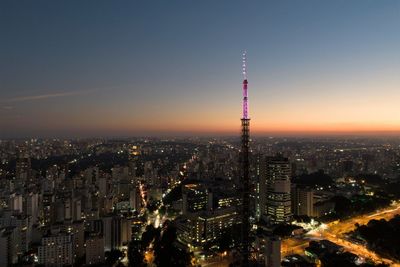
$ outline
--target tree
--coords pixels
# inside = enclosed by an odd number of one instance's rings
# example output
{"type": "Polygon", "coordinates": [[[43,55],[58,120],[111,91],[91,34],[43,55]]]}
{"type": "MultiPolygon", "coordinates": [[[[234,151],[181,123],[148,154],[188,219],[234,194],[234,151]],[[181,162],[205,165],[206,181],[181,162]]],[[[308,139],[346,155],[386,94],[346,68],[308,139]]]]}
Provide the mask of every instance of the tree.
{"type": "Polygon", "coordinates": [[[142,250],[140,241],[132,240],[129,244],[128,249],[128,253],[129,267],[140,267],[145,266],[143,253],[142,250]]]}
{"type": "Polygon", "coordinates": [[[142,242],[142,247],[143,249],[147,248],[150,244],[155,238],[156,236],[160,234],[160,229],[157,229],[152,225],[151,224],[146,226],[145,232],[143,232],[141,240],[142,242]]]}
{"type": "Polygon", "coordinates": [[[124,253],[118,250],[111,250],[111,251],[106,253],[106,264],[112,266],[119,258],[124,256],[124,253]]]}
{"type": "Polygon", "coordinates": [[[173,243],[177,240],[176,227],[167,221],[163,227],[163,232],[159,239],[155,240],[154,250],[155,254],[155,262],[158,267],[170,267],[168,266],[182,267],[191,266],[191,257],[189,253],[176,247],[173,243]]]}
{"type": "Polygon", "coordinates": [[[309,174],[303,174],[295,178],[294,181],[297,184],[312,186],[318,185],[319,186],[328,186],[333,184],[333,180],[329,175],[325,174],[323,170],[319,170],[319,171],[309,174]]]}

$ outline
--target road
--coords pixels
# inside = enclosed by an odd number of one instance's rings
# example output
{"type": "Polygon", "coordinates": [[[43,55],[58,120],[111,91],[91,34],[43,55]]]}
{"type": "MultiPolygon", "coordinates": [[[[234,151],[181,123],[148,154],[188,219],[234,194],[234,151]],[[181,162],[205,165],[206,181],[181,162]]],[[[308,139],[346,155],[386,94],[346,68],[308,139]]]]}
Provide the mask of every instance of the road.
{"type": "Polygon", "coordinates": [[[198,264],[199,264],[203,267],[228,267],[231,262],[232,264],[233,260],[234,260],[232,255],[229,255],[225,256],[215,256],[209,259],[199,260],[198,259],[198,264]]]}
{"type": "Polygon", "coordinates": [[[304,254],[304,248],[307,247],[310,240],[321,239],[326,239],[344,247],[345,250],[355,254],[366,259],[368,258],[377,263],[385,263],[391,266],[400,267],[400,262],[395,262],[389,259],[383,258],[379,256],[375,253],[362,245],[351,242],[345,238],[344,234],[355,229],[356,222],[360,225],[367,224],[370,220],[374,219],[378,220],[383,219],[388,220],[392,218],[396,215],[400,214],[400,203],[395,203],[388,208],[369,214],[356,216],[347,220],[329,223],[326,227],[317,229],[309,232],[302,238],[291,238],[283,240],[281,252],[282,252],[282,257],[292,254],[304,254]]]}

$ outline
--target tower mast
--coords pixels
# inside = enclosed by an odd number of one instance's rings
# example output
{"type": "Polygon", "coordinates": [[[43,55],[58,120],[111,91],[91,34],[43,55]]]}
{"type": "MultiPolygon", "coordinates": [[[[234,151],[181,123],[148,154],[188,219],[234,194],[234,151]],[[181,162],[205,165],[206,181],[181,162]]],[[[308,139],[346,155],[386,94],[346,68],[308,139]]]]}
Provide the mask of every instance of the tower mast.
{"type": "Polygon", "coordinates": [[[242,70],[243,76],[242,90],[243,90],[242,114],[241,123],[242,128],[241,143],[241,158],[242,180],[243,187],[242,190],[242,226],[241,241],[242,245],[241,249],[242,253],[242,266],[246,267],[249,266],[250,250],[250,242],[249,238],[250,228],[249,219],[250,215],[249,206],[250,199],[249,172],[249,136],[250,120],[248,112],[248,92],[247,87],[248,83],[247,78],[247,64],[246,51],[243,54],[242,70]]]}
{"type": "Polygon", "coordinates": [[[247,83],[248,85],[247,78],[247,59],[246,50],[243,54],[242,59],[242,64],[243,82],[243,89],[242,87],[243,93],[243,111],[242,118],[245,119],[249,119],[248,116],[248,96],[247,83]]]}

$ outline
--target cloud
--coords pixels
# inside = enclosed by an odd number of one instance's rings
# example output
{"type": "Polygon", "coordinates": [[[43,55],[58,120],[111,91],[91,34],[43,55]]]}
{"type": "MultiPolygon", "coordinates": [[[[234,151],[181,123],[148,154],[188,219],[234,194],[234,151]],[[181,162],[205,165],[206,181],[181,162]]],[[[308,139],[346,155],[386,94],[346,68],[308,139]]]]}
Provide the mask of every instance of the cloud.
{"type": "Polygon", "coordinates": [[[72,96],[82,95],[94,92],[95,90],[86,90],[82,91],[78,91],[64,92],[48,94],[36,95],[25,96],[17,97],[6,99],[0,102],[7,103],[11,103],[20,102],[31,101],[47,99],[52,98],[56,98],[72,96]]]}

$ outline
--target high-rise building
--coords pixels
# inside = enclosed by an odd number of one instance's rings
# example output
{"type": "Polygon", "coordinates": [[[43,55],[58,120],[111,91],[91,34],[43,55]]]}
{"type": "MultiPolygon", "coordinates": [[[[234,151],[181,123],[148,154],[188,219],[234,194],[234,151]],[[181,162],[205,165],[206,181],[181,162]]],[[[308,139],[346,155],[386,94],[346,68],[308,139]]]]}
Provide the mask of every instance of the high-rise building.
{"type": "Polygon", "coordinates": [[[76,198],[72,199],[72,219],[75,221],[80,221],[82,217],[81,200],[80,198],[76,198]]]}
{"type": "Polygon", "coordinates": [[[130,192],[130,196],[129,200],[130,202],[130,208],[139,212],[141,208],[141,198],[139,188],[137,185],[132,185],[131,188],[130,192]]]}
{"type": "Polygon", "coordinates": [[[41,208],[41,218],[44,224],[47,225],[55,221],[55,217],[56,212],[55,211],[55,206],[54,204],[55,198],[54,194],[46,192],[43,194],[42,201],[40,204],[41,208]]]}
{"type": "Polygon", "coordinates": [[[17,159],[16,163],[15,184],[15,188],[21,188],[26,185],[26,183],[30,178],[31,180],[31,161],[29,157],[25,156],[24,156],[17,159]]]}
{"type": "Polygon", "coordinates": [[[31,240],[31,235],[32,225],[29,219],[29,217],[21,213],[17,213],[9,210],[7,212],[3,212],[2,216],[0,218],[0,228],[5,228],[12,229],[13,253],[21,254],[27,251],[31,240]]]}
{"type": "Polygon", "coordinates": [[[102,196],[106,196],[108,192],[108,182],[106,177],[105,176],[101,176],[101,178],[100,176],[97,182],[99,191],[99,195],[102,196]]]}
{"type": "Polygon", "coordinates": [[[131,240],[132,232],[131,224],[131,220],[122,217],[114,216],[108,216],[102,218],[103,226],[102,232],[104,239],[105,246],[104,247],[105,251],[109,251],[113,249],[120,249],[122,246],[127,244],[131,240]]]}
{"type": "Polygon", "coordinates": [[[51,204],[52,208],[53,212],[54,210],[53,217],[53,223],[56,222],[62,222],[66,219],[65,216],[66,215],[65,211],[65,207],[66,207],[64,202],[62,199],[58,199],[53,203],[51,204]]]}
{"type": "Polygon", "coordinates": [[[271,237],[267,238],[266,248],[265,253],[265,266],[268,267],[280,267],[281,265],[281,241],[279,237],[271,237]]]}
{"type": "Polygon", "coordinates": [[[73,247],[73,255],[74,261],[79,258],[83,257],[84,253],[84,241],[85,243],[84,236],[84,225],[83,221],[77,221],[73,222],[69,221],[66,221],[61,228],[64,232],[71,233],[72,235],[73,247]]]}
{"type": "Polygon", "coordinates": [[[95,264],[104,262],[104,239],[100,234],[96,233],[91,233],[86,239],[85,247],[86,257],[86,264],[95,264]]]}
{"type": "Polygon", "coordinates": [[[10,266],[18,261],[18,249],[16,249],[16,242],[17,228],[15,227],[8,227],[6,228],[1,228],[0,231],[0,266],[10,266]]]}
{"type": "Polygon", "coordinates": [[[72,265],[74,257],[73,256],[73,241],[72,234],[60,232],[56,233],[50,233],[42,238],[41,246],[38,247],[38,257],[39,263],[48,266],[57,266],[72,265]]]}
{"type": "Polygon", "coordinates": [[[293,184],[291,190],[292,210],[294,215],[296,215],[303,216],[303,215],[311,217],[314,216],[314,193],[312,189],[307,187],[303,187],[298,185],[293,184]]]}
{"type": "Polygon", "coordinates": [[[99,168],[97,167],[92,167],[90,168],[89,168],[84,171],[85,181],[88,185],[93,184],[97,184],[97,183],[99,176],[99,168]]]}
{"type": "Polygon", "coordinates": [[[36,193],[31,192],[25,196],[24,211],[26,215],[31,216],[31,220],[34,225],[37,222],[39,214],[39,195],[36,193]]]}
{"type": "Polygon", "coordinates": [[[187,184],[182,187],[182,210],[183,214],[187,214],[187,213],[203,211],[212,210],[213,200],[212,192],[203,185],[199,184],[187,184]]]}
{"type": "Polygon", "coordinates": [[[199,247],[209,245],[222,235],[226,229],[231,228],[239,223],[239,214],[234,206],[228,208],[224,208],[213,211],[204,211],[196,213],[191,213],[184,215],[176,220],[177,221],[178,235],[179,240],[183,243],[195,247],[199,247]]]}
{"type": "Polygon", "coordinates": [[[290,221],[292,213],[291,212],[291,182],[290,184],[291,170],[290,163],[288,159],[281,156],[277,156],[273,157],[266,157],[260,167],[260,208],[262,216],[266,216],[269,222],[273,224],[286,223],[290,221]]]}
{"type": "Polygon", "coordinates": [[[14,193],[10,195],[9,204],[10,209],[14,211],[21,212],[23,212],[23,199],[22,195],[17,193],[14,193]]]}

